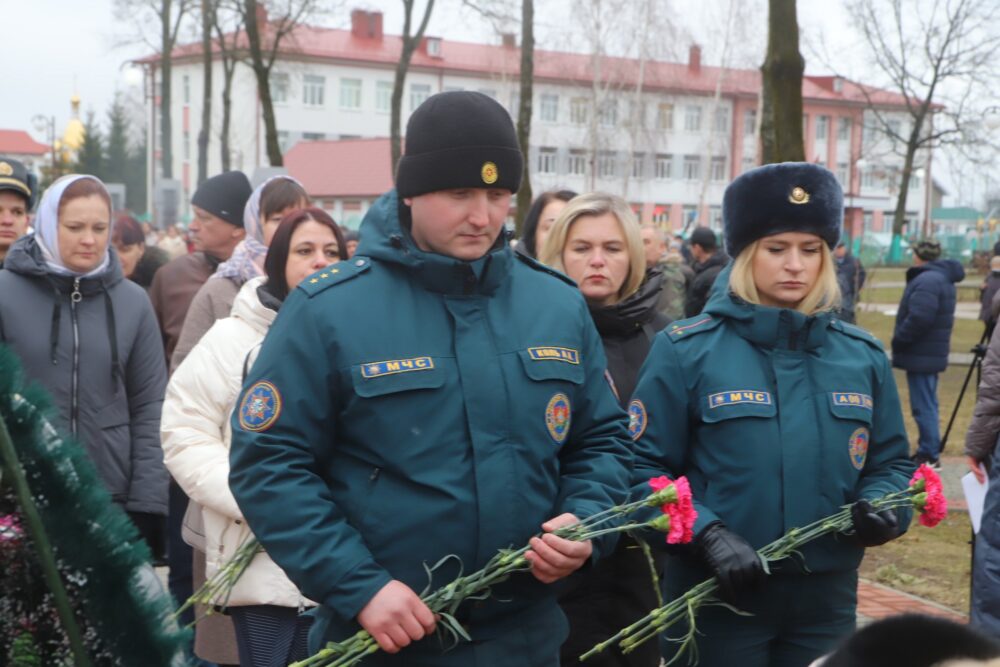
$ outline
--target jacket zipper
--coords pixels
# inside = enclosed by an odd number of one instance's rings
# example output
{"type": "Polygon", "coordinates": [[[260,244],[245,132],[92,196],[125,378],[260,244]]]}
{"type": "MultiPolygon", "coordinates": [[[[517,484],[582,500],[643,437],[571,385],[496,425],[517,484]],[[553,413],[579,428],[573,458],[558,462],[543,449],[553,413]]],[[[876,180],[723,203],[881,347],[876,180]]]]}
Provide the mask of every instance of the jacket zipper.
{"type": "Polygon", "coordinates": [[[74,340],[71,392],[71,417],[70,422],[71,434],[76,438],[78,433],[78,414],[79,410],[78,391],[79,361],[79,332],[76,305],[82,300],[82,295],[79,290],[80,278],[74,278],[73,291],[70,296],[71,316],[73,331],[73,342],[74,340]]]}

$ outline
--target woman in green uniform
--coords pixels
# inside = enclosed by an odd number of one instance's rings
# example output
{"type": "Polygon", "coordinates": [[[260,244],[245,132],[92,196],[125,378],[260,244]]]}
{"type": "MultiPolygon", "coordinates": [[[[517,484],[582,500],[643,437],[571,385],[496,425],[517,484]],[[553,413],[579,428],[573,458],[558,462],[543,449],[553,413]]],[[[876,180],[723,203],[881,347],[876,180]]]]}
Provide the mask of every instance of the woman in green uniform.
{"type": "MultiPolygon", "coordinates": [[[[906,530],[909,512],[875,512],[867,501],[906,486],[912,470],[898,396],[890,366],[880,343],[866,331],[833,318],[839,293],[831,251],[841,236],[843,193],[831,171],[808,163],[781,163],[754,169],[738,177],[726,190],[723,206],[725,244],[734,262],[720,274],[705,310],[697,317],[673,323],[657,336],[629,407],[631,436],[637,441],[633,493],[640,493],[654,475],[688,476],[699,512],[693,547],[670,556],[664,582],[665,596],[672,600],[703,579],[716,575],[722,599],[752,615],[738,615],[724,607],[704,608],[697,617],[699,666],[783,667],[807,665],[851,631],[855,625],[857,569],[865,548],[889,541],[906,530]],[[855,531],[814,541],[766,574],[755,551],[792,529],[830,514],[851,503],[855,531]]],[[[672,657],[677,645],[669,641],[687,631],[683,626],[670,629],[660,645],[666,658],[672,657]]]]}

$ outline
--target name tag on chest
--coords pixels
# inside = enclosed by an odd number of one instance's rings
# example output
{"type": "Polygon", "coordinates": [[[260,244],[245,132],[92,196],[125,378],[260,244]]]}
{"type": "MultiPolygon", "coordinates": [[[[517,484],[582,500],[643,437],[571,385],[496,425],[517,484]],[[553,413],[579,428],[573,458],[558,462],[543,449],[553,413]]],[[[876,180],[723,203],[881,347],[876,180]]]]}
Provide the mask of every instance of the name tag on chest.
{"type": "Polygon", "coordinates": [[[713,409],[729,405],[744,404],[771,405],[773,401],[770,392],[751,390],[736,390],[715,393],[708,396],[709,409],[713,409]]]}
{"type": "Polygon", "coordinates": [[[382,376],[407,372],[430,370],[434,368],[433,358],[429,357],[418,357],[409,359],[391,360],[363,364],[361,367],[361,373],[364,378],[373,378],[382,376]]]}

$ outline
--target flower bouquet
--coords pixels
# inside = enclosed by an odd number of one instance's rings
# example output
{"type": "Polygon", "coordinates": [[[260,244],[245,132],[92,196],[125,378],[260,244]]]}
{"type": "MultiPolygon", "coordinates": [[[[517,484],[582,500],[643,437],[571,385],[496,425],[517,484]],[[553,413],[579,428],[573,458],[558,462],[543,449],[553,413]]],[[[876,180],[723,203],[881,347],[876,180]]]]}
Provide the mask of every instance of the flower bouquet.
{"type": "Polygon", "coordinates": [[[173,619],[179,619],[186,610],[197,604],[206,606],[208,610],[205,615],[210,615],[215,606],[222,607],[227,606],[230,595],[235,585],[257,554],[263,551],[263,546],[251,535],[239,545],[232,558],[211,577],[180,606],[173,614],[173,619]]]}
{"type": "MultiPolygon", "coordinates": [[[[696,517],[688,481],[683,477],[676,480],[660,477],[649,480],[652,494],[640,500],[615,506],[584,519],[576,524],[553,531],[555,535],[571,541],[583,541],[609,534],[644,528],[650,528],[666,533],[666,541],[671,544],[687,544],[693,537],[693,527],[696,517]],[[619,524],[617,520],[645,507],[659,507],[662,513],[646,522],[629,521],[619,524]]],[[[421,599],[439,618],[438,622],[455,641],[471,639],[454,615],[462,601],[484,599],[490,595],[491,587],[508,579],[513,573],[530,570],[530,562],[524,557],[529,548],[525,546],[518,549],[501,549],[481,570],[458,578],[441,588],[421,595],[421,599]]],[[[308,659],[296,663],[291,667],[346,667],[357,664],[366,656],[379,650],[378,644],[367,631],[362,630],[340,643],[331,643],[308,659]]],[[[429,576],[441,563],[427,569],[429,576]]]]}
{"type": "MultiPolygon", "coordinates": [[[[717,585],[715,578],[710,578],[693,587],[682,596],[654,610],[581,656],[579,660],[584,661],[616,644],[623,653],[627,654],[681,620],[687,620],[689,629],[678,641],[679,649],[668,665],[676,661],[685,654],[690,654],[691,661],[696,659],[694,639],[697,632],[695,620],[698,609],[704,605],[718,605],[730,607],[716,597],[717,585]]],[[[947,504],[941,481],[935,471],[926,465],[921,465],[913,475],[908,488],[870,501],[871,505],[878,511],[912,506],[918,510],[920,524],[929,527],[936,526],[947,514],[947,504]]],[[[804,527],[792,529],[782,537],[757,551],[767,569],[769,563],[776,562],[793,555],[805,544],[822,536],[837,533],[848,533],[854,528],[849,504],[834,514],[804,527]]]]}

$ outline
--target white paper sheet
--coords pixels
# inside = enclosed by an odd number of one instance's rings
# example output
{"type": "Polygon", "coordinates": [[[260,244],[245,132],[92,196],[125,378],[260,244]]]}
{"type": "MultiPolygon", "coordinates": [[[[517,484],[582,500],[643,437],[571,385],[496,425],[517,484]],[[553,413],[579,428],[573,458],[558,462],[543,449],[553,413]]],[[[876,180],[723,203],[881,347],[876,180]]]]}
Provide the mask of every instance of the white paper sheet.
{"type": "Polygon", "coordinates": [[[970,518],[974,532],[978,533],[980,528],[984,507],[987,485],[979,483],[971,471],[963,476],[961,480],[963,489],[966,499],[970,518]]]}

